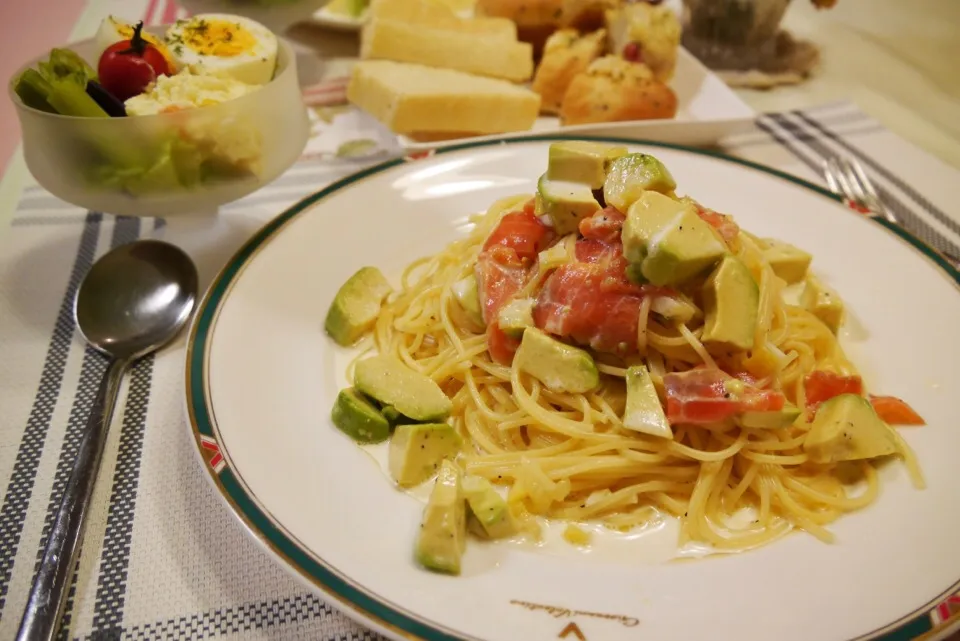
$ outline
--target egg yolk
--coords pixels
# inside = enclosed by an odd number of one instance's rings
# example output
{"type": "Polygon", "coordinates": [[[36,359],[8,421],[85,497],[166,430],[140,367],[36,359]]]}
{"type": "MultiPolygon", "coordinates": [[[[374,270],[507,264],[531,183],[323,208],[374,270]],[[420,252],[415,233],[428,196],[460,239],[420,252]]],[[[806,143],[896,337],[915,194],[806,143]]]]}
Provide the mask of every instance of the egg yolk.
{"type": "Polygon", "coordinates": [[[221,57],[233,57],[249,51],[255,47],[257,41],[254,35],[248,30],[236,23],[220,20],[198,20],[190,23],[182,31],[182,43],[201,55],[221,57]]]}

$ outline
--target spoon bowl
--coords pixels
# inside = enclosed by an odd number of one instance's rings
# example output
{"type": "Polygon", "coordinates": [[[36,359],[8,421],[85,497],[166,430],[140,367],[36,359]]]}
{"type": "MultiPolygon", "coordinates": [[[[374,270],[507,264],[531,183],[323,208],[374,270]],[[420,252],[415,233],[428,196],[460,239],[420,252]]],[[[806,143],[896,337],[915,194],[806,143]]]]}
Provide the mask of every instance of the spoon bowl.
{"type": "Polygon", "coordinates": [[[180,331],[189,318],[197,297],[198,277],[196,269],[189,257],[177,247],[160,241],[145,240],[118,247],[102,257],[90,270],[79,288],[74,307],[75,319],[79,330],[88,343],[100,351],[120,359],[135,359],[163,345],[180,331]]]}

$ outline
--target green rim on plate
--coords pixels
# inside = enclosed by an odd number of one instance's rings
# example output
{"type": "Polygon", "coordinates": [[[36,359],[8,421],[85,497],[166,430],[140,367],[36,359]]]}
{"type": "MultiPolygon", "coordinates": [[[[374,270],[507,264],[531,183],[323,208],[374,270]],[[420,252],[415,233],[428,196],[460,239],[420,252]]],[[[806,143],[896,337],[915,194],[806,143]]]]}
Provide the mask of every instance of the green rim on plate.
{"type": "MultiPolygon", "coordinates": [[[[295,570],[302,580],[333,598],[342,606],[401,637],[422,641],[462,641],[463,637],[413,617],[360,588],[317,559],[286,532],[261,508],[241,479],[226,463],[216,436],[212,407],[208,403],[206,370],[205,366],[209,335],[221,305],[236,278],[258,250],[291,221],[330,194],[399,165],[431,156],[482,147],[573,139],[667,148],[720,159],[775,176],[815,192],[835,202],[843,203],[843,199],[819,186],[787,173],[746,160],[727,156],[713,151],[660,142],[594,136],[536,135],[513,139],[466,143],[386,161],[345,177],[290,207],[256,232],[227,263],[213,281],[199,308],[188,341],[186,368],[187,407],[191,431],[210,477],[221,496],[252,534],[270,551],[295,570]]],[[[960,584],[959,580],[930,603],[882,628],[861,636],[858,640],[906,641],[928,638],[960,620],[960,584]]],[[[959,287],[960,273],[934,249],[905,230],[879,217],[869,216],[871,220],[892,232],[935,263],[959,287]]]]}

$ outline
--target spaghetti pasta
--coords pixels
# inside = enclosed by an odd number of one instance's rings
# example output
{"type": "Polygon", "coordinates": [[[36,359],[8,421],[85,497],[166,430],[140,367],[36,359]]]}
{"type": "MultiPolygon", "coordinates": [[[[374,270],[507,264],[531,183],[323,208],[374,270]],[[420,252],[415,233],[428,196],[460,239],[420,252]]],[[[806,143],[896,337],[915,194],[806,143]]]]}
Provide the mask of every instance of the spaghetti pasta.
{"type": "MultiPolygon", "coordinates": [[[[803,447],[812,415],[805,390],[805,378],[816,370],[849,377],[857,374],[832,331],[809,310],[784,302],[784,284],[764,256],[764,241],[743,231],[728,241],[729,249],[750,271],[759,288],[754,348],[742,352],[712,353],[701,340],[704,330],[701,316],[671,324],[652,310],[649,296],[640,301],[636,348],[625,355],[593,350],[601,380],[599,387],[584,393],[554,392],[533,376],[492,356],[489,333],[470,319],[451,293],[456,282],[473,275],[486,243],[506,213],[522,210],[532,196],[520,195],[498,201],[487,211],[472,218],[472,231],[432,256],[413,261],[402,274],[401,287],[385,301],[373,331],[375,351],[392,356],[435,381],[454,403],[450,422],[468,444],[460,461],[464,470],[508,489],[508,502],[514,513],[579,521],[596,520],[621,531],[645,524],[662,512],[681,518],[681,540],[705,542],[718,550],[739,550],[768,543],[797,527],[827,542],[832,538],[827,526],[843,514],[869,505],[880,493],[875,461],[815,462],[803,447]],[[805,412],[797,422],[781,429],[749,428],[730,420],[698,425],[673,424],[673,440],[641,433],[623,426],[626,368],[638,364],[645,365],[662,400],[665,376],[698,368],[723,370],[757,388],[774,391],[805,412]],[[851,490],[850,478],[857,480],[857,492],[851,490]]],[[[534,262],[516,296],[536,296],[551,272],[534,262]]],[[[918,464],[904,440],[897,435],[898,448],[917,487],[923,487],[918,464]]],[[[577,235],[558,238],[572,258],[577,235]]]]}

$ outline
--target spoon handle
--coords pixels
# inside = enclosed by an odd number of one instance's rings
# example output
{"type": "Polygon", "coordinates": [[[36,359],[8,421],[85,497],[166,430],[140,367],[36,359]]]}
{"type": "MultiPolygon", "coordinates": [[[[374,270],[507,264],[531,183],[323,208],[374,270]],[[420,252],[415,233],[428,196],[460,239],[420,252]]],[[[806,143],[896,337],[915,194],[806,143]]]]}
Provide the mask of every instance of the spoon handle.
{"type": "Polygon", "coordinates": [[[79,552],[85,518],[98,474],[105,442],[124,371],[129,361],[114,359],[109,362],[87,422],[86,430],[77,453],[73,468],[46,544],[39,569],[33,583],[16,641],[51,641],[58,631],[62,610],[79,552]]]}

